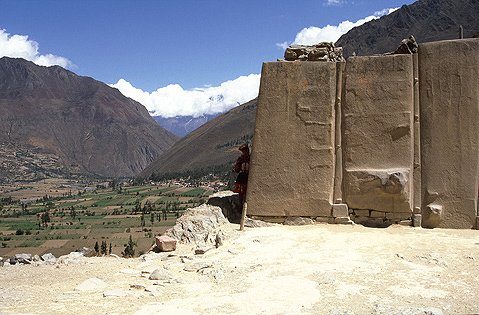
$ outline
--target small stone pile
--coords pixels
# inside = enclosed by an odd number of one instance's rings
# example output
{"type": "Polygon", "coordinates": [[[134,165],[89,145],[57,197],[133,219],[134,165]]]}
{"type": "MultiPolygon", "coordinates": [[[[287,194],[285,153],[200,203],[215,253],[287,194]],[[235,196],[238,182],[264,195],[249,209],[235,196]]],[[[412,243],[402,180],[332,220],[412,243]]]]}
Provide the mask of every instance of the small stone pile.
{"type": "MultiPolygon", "coordinates": [[[[23,264],[33,265],[37,266],[41,265],[78,264],[83,257],[90,257],[94,256],[94,250],[84,247],[66,255],[61,256],[57,258],[51,253],[47,253],[40,256],[26,253],[16,254],[10,258],[0,257],[0,266],[7,266],[23,264]]],[[[112,254],[111,256],[116,256],[112,254]]]]}
{"type": "Polygon", "coordinates": [[[399,46],[393,53],[394,54],[414,54],[418,52],[418,45],[413,35],[410,35],[409,38],[405,39],[402,40],[400,45],[399,46]]]}
{"type": "Polygon", "coordinates": [[[285,52],[284,57],[286,61],[320,61],[339,62],[344,61],[343,55],[343,51],[342,47],[335,47],[333,42],[322,42],[311,46],[303,45],[292,45],[287,48],[285,52]]]}

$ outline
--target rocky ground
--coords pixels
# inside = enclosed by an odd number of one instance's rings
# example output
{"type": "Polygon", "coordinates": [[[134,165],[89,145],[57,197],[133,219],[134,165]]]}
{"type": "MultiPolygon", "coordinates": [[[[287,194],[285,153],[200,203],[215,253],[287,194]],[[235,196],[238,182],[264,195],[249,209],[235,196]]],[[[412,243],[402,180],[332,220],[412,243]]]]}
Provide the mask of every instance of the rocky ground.
{"type": "Polygon", "coordinates": [[[179,244],[176,251],[168,253],[150,253],[138,258],[62,256],[55,264],[0,266],[0,314],[264,314],[479,314],[477,273],[479,269],[479,232],[474,230],[430,230],[400,226],[392,226],[386,229],[367,228],[357,225],[333,225],[321,224],[302,226],[275,226],[247,229],[243,232],[238,231],[238,225],[226,223],[220,227],[224,236],[223,245],[201,254],[195,254],[195,246],[179,244]]]}

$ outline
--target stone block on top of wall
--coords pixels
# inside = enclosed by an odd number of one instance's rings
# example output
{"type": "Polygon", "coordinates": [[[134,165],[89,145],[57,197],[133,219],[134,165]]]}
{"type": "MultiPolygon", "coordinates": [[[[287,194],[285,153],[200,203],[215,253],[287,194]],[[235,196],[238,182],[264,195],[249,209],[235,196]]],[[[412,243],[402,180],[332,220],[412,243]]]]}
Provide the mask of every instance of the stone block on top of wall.
{"type": "Polygon", "coordinates": [[[347,195],[347,203],[350,208],[364,209],[368,209],[385,212],[411,212],[409,177],[410,174],[408,169],[372,170],[363,169],[365,170],[346,170],[345,177],[347,184],[344,191],[347,195]]]}

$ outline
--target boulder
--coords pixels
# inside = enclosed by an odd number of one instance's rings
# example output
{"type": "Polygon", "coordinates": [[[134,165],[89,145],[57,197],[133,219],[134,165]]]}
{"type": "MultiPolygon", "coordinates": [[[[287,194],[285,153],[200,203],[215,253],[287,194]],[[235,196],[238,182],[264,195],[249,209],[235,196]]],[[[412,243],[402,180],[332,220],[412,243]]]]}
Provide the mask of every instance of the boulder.
{"type": "Polygon", "coordinates": [[[242,211],[239,196],[240,195],[231,191],[222,191],[213,194],[208,198],[207,204],[214,206],[220,207],[224,216],[228,219],[229,222],[238,224],[240,223],[242,211]]]}
{"type": "Polygon", "coordinates": [[[245,220],[245,227],[254,228],[263,227],[267,227],[272,226],[275,224],[273,223],[267,222],[260,220],[250,218],[246,217],[245,220]]]}
{"type": "Polygon", "coordinates": [[[60,256],[57,261],[56,264],[63,264],[67,265],[72,264],[77,264],[81,263],[82,259],[84,257],[83,253],[79,252],[71,252],[70,254],[66,255],[60,256]]]}
{"type": "Polygon", "coordinates": [[[32,260],[32,255],[30,254],[15,254],[15,256],[13,257],[16,263],[31,264],[32,260]]]}
{"type": "Polygon", "coordinates": [[[176,250],[176,248],[177,240],[173,238],[166,235],[162,235],[164,236],[156,236],[156,245],[159,250],[163,252],[167,252],[176,250]]]}
{"type": "Polygon", "coordinates": [[[225,217],[220,207],[204,204],[198,207],[187,209],[181,217],[177,219],[176,225],[167,231],[166,231],[165,235],[169,236],[177,240],[181,243],[201,245],[208,244],[215,244],[216,240],[216,236],[219,232],[222,226],[229,223],[225,217]]]}
{"type": "Polygon", "coordinates": [[[90,248],[84,247],[81,248],[76,250],[75,252],[80,253],[83,255],[81,256],[90,257],[96,256],[96,252],[94,251],[95,250],[90,248]]]}
{"type": "Polygon", "coordinates": [[[427,228],[434,228],[438,226],[441,222],[442,221],[443,209],[442,205],[434,204],[428,204],[423,211],[422,216],[422,227],[427,228]]]}
{"type": "Polygon", "coordinates": [[[55,264],[57,260],[57,259],[54,255],[50,253],[47,253],[43,255],[42,254],[41,258],[45,263],[50,264],[55,264]]]}

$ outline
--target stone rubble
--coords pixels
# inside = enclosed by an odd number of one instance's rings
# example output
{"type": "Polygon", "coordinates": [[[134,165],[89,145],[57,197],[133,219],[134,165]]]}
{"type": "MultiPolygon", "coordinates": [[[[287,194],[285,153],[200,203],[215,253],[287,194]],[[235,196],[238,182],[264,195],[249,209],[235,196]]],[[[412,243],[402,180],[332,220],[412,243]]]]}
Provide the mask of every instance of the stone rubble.
{"type": "Polygon", "coordinates": [[[285,50],[284,57],[285,61],[315,61],[336,62],[340,62],[344,61],[342,47],[335,47],[333,42],[322,42],[317,44],[309,46],[305,45],[291,45],[285,50]]]}
{"type": "Polygon", "coordinates": [[[418,45],[413,35],[410,35],[407,39],[403,39],[401,42],[400,46],[392,53],[394,54],[414,54],[418,52],[418,45]]]}

